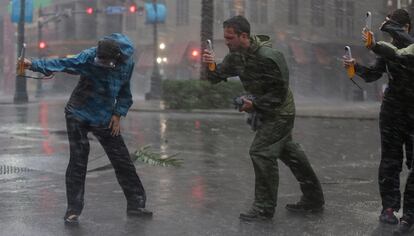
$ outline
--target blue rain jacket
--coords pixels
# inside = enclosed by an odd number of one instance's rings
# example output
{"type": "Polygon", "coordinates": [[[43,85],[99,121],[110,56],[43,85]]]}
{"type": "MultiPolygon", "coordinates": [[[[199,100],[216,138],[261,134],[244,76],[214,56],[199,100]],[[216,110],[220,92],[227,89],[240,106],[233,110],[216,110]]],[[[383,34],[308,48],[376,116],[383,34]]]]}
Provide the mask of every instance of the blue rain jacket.
{"type": "Polygon", "coordinates": [[[134,66],[134,61],[132,56],[134,52],[134,47],[126,35],[115,33],[103,38],[113,39],[118,42],[125,60],[117,65],[114,69],[100,67],[93,62],[96,55],[96,47],[87,49],[72,58],[56,59],[38,59],[32,61],[31,70],[47,74],[54,72],[64,72],[72,74],[80,75],[80,80],[73,92],[70,99],[67,104],[65,110],[66,114],[69,114],[82,121],[94,126],[108,126],[113,113],[125,117],[133,102],[130,87],[130,82],[134,66]]]}

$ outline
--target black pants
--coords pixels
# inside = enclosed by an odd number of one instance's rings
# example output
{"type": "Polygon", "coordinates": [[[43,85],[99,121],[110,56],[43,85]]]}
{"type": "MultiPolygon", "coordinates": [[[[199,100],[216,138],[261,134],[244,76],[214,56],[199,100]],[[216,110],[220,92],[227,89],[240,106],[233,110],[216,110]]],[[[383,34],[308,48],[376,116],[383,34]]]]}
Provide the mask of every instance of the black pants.
{"type": "MultiPolygon", "coordinates": [[[[397,211],[401,208],[400,178],[400,173],[402,170],[404,158],[404,146],[407,159],[407,165],[409,168],[412,163],[413,151],[413,136],[414,114],[403,105],[395,102],[384,101],[381,108],[380,117],[381,149],[381,161],[379,169],[379,185],[383,209],[392,208],[397,211]]],[[[403,211],[404,215],[414,220],[414,173],[411,166],[404,192],[403,211]]]]}
{"type": "Polygon", "coordinates": [[[85,180],[87,169],[89,151],[90,151],[89,141],[87,137],[88,132],[92,132],[97,138],[103,147],[113,166],[116,174],[117,179],[124,193],[127,200],[128,208],[145,208],[146,196],[145,191],[130,157],[130,155],[121,135],[112,137],[110,128],[104,127],[93,127],[74,119],[70,114],[66,114],[66,119],[67,129],[70,147],[70,160],[66,172],[66,188],[68,205],[67,212],[74,214],[81,214],[84,204],[85,180]]]}

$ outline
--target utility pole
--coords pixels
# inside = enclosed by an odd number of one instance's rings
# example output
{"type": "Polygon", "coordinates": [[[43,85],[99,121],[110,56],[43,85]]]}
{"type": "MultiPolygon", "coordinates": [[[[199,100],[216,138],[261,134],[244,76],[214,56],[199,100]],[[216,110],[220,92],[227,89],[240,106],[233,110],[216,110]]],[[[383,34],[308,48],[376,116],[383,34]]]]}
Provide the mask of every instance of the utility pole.
{"type": "Polygon", "coordinates": [[[161,98],[161,77],[157,60],[158,56],[158,38],[157,23],[158,19],[157,10],[157,0],[153,0],[153,4],[155,15],[155,19],[153,23],[153,40],[154,50],[153,55],[154,53],[153,64],[153,71],[151,77],[151,79],[150,92],[145,95],[146,100],[150,100],[152,99],[157,100],[161,98]]]}
{"type": "MultiPolygon", "coordinates": [[[[17,104],[27,103],[28,102],[28,98],[26,84],[26,79],[24,75],[17,75],[16,77],[15,88],[14,103],[17,104]]],[[[20,15],[18,25],[18,36],[17,34],[18,41],[17,54],[17,58],[19,58],[20,54],[22,51],[25,37],[24,32],[25,34],[25,7],[26,1],[24,0],[20,0],[20,15]]]]}
{"type": "MultiPolygon", "coordinates": [[[[201,58],[204,52],[204,49],[206,49],[206,42],[209,38],[212,42],[213,40],[213,32],[214,10],[214,0],[202,0],[201,22],[201,40],[200,45],[201,51],[200,49],[201,58]]],[[[200,60],[201,65],[200,68],[200,78],[201,80],[205,80],[207,75],[206,72],[206,65],[200,60]]]]}
{"type": "MultiPolygon", "coordinates": [[[[39,58],[43,57],[42,50],[42,48],[40,48],[40,43],[41,43],[43,39],[42,30],[43,25],[41,20],[38,20],[38,28],[37,26],[38,34],[38,42],[37,46],[38,50],[38,56],[39,58]]],[[[36,89],[36,97],[41,97],[41,96],[43,93],[42,80],[37,80],[36,89]]],[[[42,9],[43,8],[39,7],[38,14],[39,18],[42,17],[42,9]]]]}

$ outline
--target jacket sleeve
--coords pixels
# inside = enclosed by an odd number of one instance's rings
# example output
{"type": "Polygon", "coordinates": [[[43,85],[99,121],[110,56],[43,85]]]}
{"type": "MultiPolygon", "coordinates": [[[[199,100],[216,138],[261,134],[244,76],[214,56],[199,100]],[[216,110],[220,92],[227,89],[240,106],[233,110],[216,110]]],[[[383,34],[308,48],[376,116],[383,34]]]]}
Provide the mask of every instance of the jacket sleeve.
{"type": "Polygon", "coordinates": [[[227,78],[237,76],[240,74],[242,60],[242,56],[238,54],[234,53],[230,53],[223,59],[222,63],[218,64],[215,71],[211,71],[207,70],[207,78],[212,84],[216,84],[223,81],[227,81],[227,78]]]}
{"type": "Polygon", "coordinates": [[[86,64],[92,55],[89,50],[85,50],[75,56],[70,58],[50,59],[39,59],[33,60],[30,70],[42,73],[46,75],[49,75],[54,72],[64,72],[72,74],[78,75],[82,74],[86,72],[88,68],[86,64]]]}
{"type": "Polygon", "coordinates": [[[414,44],[402,49],[399,49],[392,45],[392,44],[380,41],[376,43],[372,49],[374,53],[388,60],[398,63],[402,66],[411,68],[414,63],[414,44]]]}
{"type": "Polygon", "coordinates": [[[358,76],[362,78],[365,82],[370,83],[368,82],[373,82],[381,78],[383,73],[386,72],[386,62],[384,58],[378,57],[373,65],[367,67],[359,64],[355,64],[355,71],[358,76]]]}
{"type": "Polygon", "coordinates": [[[270,59],[263,60],[263,74],[261,78],[263,81],[262,88],[268,90],[262,96],[258,97],[253,101],[253,105],[255,109],[263,111],[272,111],[283,104],[287,96],[288,92],[288,79],[282,74],[281,69],[277,63],[270,59]]]}
{"type": "Polygon", "coordinates": [[[124,116],[124,118],[127,114],[129,109],[133,103],[131,91],[130,86],[130,82],[134,68],[134,64],[133,62],[129,71],[128,78],[127,82],[124,83],[120,89],[120,90],[117,97],[114,112],[115,115],[124,116]]]}

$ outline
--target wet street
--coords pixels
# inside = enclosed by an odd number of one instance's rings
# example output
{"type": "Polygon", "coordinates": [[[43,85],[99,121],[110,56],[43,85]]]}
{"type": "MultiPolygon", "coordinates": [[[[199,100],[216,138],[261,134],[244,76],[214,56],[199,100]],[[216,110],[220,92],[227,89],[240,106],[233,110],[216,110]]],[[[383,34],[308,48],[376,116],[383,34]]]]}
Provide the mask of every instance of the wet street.
{"type": "MultiPolygon", "coordinates": [[[[158,167],[138,162],[136,166],[147,193],[147,208],[155,212],[152,221],[126,217],[126,202],[112,170],[96,171],[88,173],[85,198],[85,207],[78,227],[65,227],[62,218],[65,212],[66,204],[64,175],[69,156],[63,110],[65,105],[60,101],[33,103],[26,105],[0,105],[0,140],[2,144],[0,155],[0,221],[1,235],[172,235],[316,235],[373,235],[389,235],[393,228],[389,226],[381,226],[378,221],[380,205],[377,181],[377,171],[380,155],[378,120],[311,118],[297,118],[293,137],[302,144],[322,184],[326,201],[325,211],[320,214],[297,215],[285,211],[285,204],[295,202],[300,198],[299,186],[290,171],[280,162],[280,177],[279,200],[274,220],[266,223],[245,223],[238,219],[239,213],[249,208],[253,198],[254,182],[253,168],[247,152],[254,135],[245,123],[243,115],[154,112],[130,112],[127,118],[122,121],[123,136],[131,152],[149,144],[154,151],[167,155],[177,154],[177,158],[183,159],[182,167],[158,167]]],[[[91,148],[89,170],[107,165],[109,161],[95,138],[90,134],[91,148]]]]}

